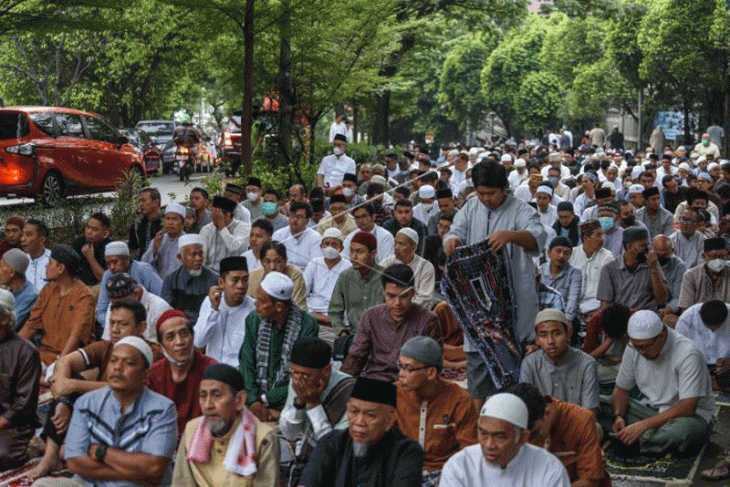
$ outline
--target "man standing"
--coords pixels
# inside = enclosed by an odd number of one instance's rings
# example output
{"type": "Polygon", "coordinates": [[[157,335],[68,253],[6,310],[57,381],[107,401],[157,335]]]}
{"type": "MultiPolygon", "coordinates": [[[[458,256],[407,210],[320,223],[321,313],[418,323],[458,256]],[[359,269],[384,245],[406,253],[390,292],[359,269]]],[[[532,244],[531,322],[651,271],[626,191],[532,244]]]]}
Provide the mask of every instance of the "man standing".
{"type": "Polygon", "coordinates": [[[399,230],[395,237],[395,245],[394,254],[380,262],[381,267],[386,268],[393,264],[404,264],[412,269],[414,276],[414,288],[416,293],[414,299],[415,303],[426,307],[430,307],[430,302],[433,297],[435,285],[435,272],[433,264],[422,257],[416,254],[419,242],[419,237],[415,230],[406,227],[399,230]]]}
{"type": "Polygon", "coordinates": [[[139,192],[138,199],[138,204],[140,215],[135,221],[129,231],[129,246],[134,256],[143,256],[149,245],[162,228],[161,200],[161,196],[158,190],[154,188],[144,188],[139,192]]]}
{"type": "Polygon", "coordinates": [[[425,451],[423,481],[424,485],[437,485],[444,464],[454,453],[477,442],[476,428],[478,415],[473,402],[466,390],[454,383],[438,377],[442,369],[442,355],[441,348],[435,340],[424,336],[416,336],[407,341],[400,350],[399,366],[399,380],[396,384],[398,393],[396,416],[399,430],[413,440],[418,442],[425,451]]]}
{"type": "Polygon", "coordinates": [[[13,295],[15,303],[14,311],[15,315],[15,323],[13,329],[14,332],[20,330],[29,316],[35,302],[38,296],[38,292],[31,283],[26,280],[25,273],[27,269],[29,261],[28,255],[18,248],[14,248],[5,252],[0,259],[0,285],[8,287],[13,295]]]}
{"type": "Polygon", "coordinates": [[[247,398],[246,402],[252,413],[260,420],[265,422],[278,420],[281,411],[285,404],[290,378],[289,362],[293,345],[298,338],[307,336],[316,337],[318,333],[318,325],[313,317],[291,302],[294,284],[286,275],[274,271],[267,274],[258,289],[255,303],[256,311],[247,316],[245,336],[239,355],[239,367],[244,377],[247,398]]]}
{"type": "Polygon", "coordinates": [[[212,221],[201,229],[200,234],[206,254],[205,265],[218,273],[221,260],[227,257],[241,255],[248,246],[251,227],[250,224],[234,218],[233,213],[237,204],[232,200],[221,196],[215,196],[213,200],[212,221]]]}
{"type": "Polygon", "coordinates": [[[661,207],[659,189],[653,186],[643,191],[644,207],[636,210],[636,219],[645,224],[649,231],[650,237],[653,238],[660,234],[667,235],[671,235],[674,229],[673,224],[674,219],[672,213],[661,207]]]}
{"type": "Polygon", "coordinates": [[[330,127],[328,139],[330,143],[333,143],[337,135],[347,136],[347,125],[345,122],[344,115],[341,113],[337,113],[333,122],[330,127]]]}
{"type": "Polygon", "coordinates": [[[182,436],[176,458],[171,485],[180,486],[219,487],[224,485],[228,487],[267,487],[279,485],[280,446],[276,433],[270,426],[262,423],[245,408],[246,396],[243,379],[239,371],[227,364],[211,364],[204,370],[200,386],[199,402],[202,416],[189,422],[182,436]]]}
{"type": "Polygon", "coordinates": [[[298,267],[303,272],[308,263],[312,260],[322,256],[322,251],[320,247],[322,236],[311,228],[307,228],[307,224],[312,214],[311,206],[305,202],[293,202],[290,207],[289,225],[281,229],[274,232],[272,239],[281,243],[286,247],[288,259],[290,263],[298,267]]]}
{"type": "Polygon", "coordinates": [[[550,242],[548,253],[549,261],[540,266],[541,282],[561,293],[564,306],[564,311],[568,321],[572,323],[579,315],[579,306],[583,279],[581,271],[570,265],[569,261],[573,250],[570,241],[565,237],[556,237],[550,242]]]}
{"type": "Polygon", "coordinates": [[[158,231],[153,240],[146,251],[139,260],[149,263],[155,268],[162,279],[163,279],[180,265],[178,258],[178,240],[183,234],[183,227],[186,214],[186,209],[180,203],[171,202],[166,207],[163,222],[163,230],[158,231]]]}
{"type": "Polygon", "coordinates": [[[423,450],[417,443],[409,439],[394,427],[396,420],[396,388],[393,383],[359,377],[346,406],[350,429],[344,431],[336,430],[321,438],[305,468],[299,485],[305,487],[344,487],[352,485],[387,487],[418,487],[422,486],[423,450]]]}
{"type": "MultiPolygon", "coordinates": [[[[656,313],[648,310],[639,310],[629,319],[628,330],[631,346],[626,348],[621,364],[612,397],[613,420],[611,429],[624,444],[631,445],[638,441],[641,453],[661,454],[670,451],[686,454],[698,451],[708,440],[714,418],[714,403],[710,378],[703,355],[691,340],[664,326],[656,313]],[[629,393],[636,386],[645,398],[642,402],[629,398],[629,393]]],[[[606,426],[611,422],[607,417],[606,426]]]]}
{"type": "Polygon", "coordinates": [[[212,286],[201,306],[199,315],[194,327],[194,344],[196,348],[205,348],[206,354],[220,363],[224,363],[237,367],[239,363],[238,356],[245,337],[245,321],[248,316],[255,308],[253,299],[247,295],[249,274],[245,257],[227,257],[220,262],[220,276],[217,281],[217,285],[212,286]]]}
{"type": "Polygon", "coordinates": [[[13,332],[15,303],[12,294],[6,290],[0,290],[0,373],[5,385],[0,388],[0,463],[3,469],[11,469],[23,465],[27,459],[28,444],[39,424],[36,410],[38,401],[41,366],[38,350],[28,341],[13,332]]]}
{"type": "Polygon", "coordinates": [[[44,246],[48,240],[49,232],[47,225],[39,220],[33,219],[29,219],[23,228],[21,240],[21,249],[30,256],[30,262],[26,272],[26,278],[36,289],[39,292],[47,283],[46,279],[45,269],[50,257],[51,251],[44,246]]]}
{"type": "Polygon", "coordinates": [[[419,335],[429,336],[441,343],[442,333],[439,321],[435,314],[427,309],[413,302],[415,291],[413,287],[414,272],[405,264],[394,264],[385,269],[382,275],[383,293],[386,303],[367,309],[363,315],[348,354],[342,366],[341,370],[352,375],[359,375],[376,379],[395,381],[398,376],[398,355],[400,347],[411,337],[419,335]]]}
{"type": "Polygon", "coordinates": [[[345,154],[347,143],[347,136],[340,134],[336,134],[333,139],[333,154],[324,157],[322,160],[317,172],[317,186],[322,187],[325,191],[325,195],[330,196],[341,185],[344,174],[348,173],[352,174],[356,174],[356,162],[345,154]]]}
{"type": "Polygon", "coordinates": [[[479,444],[467,447],[454,455],[447,461],[442,472],[440,485],[447,487],[475,487],[493,485],[558,487],[569,487],[570,483],[567,471],[556,457],[541,448],[528,444],[530,433],[528,426],[528,410],[522,399],[512,393],[499,393],[490,397],[481,409],[478,424],[478,434],[479,444]]]}

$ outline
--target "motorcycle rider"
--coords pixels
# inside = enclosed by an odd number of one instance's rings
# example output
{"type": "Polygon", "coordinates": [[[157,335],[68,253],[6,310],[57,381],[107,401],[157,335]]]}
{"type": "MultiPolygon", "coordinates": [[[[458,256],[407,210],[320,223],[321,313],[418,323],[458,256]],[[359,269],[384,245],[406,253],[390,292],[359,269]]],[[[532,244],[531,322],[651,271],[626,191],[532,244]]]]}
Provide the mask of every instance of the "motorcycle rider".
{"type": "Polygon", "coordinates": [[[180,123],[175,130],[173,137],[173,141],[178,147],[183,146],[188,149],[189,155],[187,162],[184,162],[179,168],[181,180],[188,181],[194,169],[194,160],[195,156],[194,147],[200,143],[199,135],[192,123],[189,114],[183,113],[180,117],[180,123]]]}

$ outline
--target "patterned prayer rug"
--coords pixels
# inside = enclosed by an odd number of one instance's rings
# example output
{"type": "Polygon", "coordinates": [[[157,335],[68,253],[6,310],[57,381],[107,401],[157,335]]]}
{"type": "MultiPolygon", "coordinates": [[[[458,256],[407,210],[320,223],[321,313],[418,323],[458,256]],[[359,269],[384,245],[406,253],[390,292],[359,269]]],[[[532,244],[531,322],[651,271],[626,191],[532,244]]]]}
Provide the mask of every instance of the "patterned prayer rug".
{"type": "Polygon", "coordinates": [[[691,481],[699,464],[704,448],[696,455],[684,458],[678,458],[669,454],[661,458],[645,456],[624,456],[614,450],[613,446],[609,445],[605,449],[607,459],[606,469],[612,479],[633,481],[637,485],[641,482],[691,481]]]}

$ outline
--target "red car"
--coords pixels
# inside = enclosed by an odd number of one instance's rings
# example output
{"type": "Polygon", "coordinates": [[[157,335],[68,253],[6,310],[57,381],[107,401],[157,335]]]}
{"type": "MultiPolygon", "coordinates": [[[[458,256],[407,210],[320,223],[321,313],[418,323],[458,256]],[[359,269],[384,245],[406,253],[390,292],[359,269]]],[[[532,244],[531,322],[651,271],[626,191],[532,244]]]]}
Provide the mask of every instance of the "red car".
{"type": "Polygon", "coordinates": [[[52,205],[67,195],[96,193],[114,190],[126,172],[132,170],[138,171],[141,177],[145,177],[144,163],[125,137],[98,115],[68,108],[50,107],[8,107],[0,109],[0,195],[37,198],[47,205],[52,205]]]}

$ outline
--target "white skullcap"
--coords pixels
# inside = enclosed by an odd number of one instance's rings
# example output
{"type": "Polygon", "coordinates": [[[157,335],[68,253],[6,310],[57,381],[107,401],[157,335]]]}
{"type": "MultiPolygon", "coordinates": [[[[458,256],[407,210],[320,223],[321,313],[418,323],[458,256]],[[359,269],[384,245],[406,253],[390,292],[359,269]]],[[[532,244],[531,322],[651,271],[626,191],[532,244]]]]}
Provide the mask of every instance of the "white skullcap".
{"type": "Polygon", "coordinates": [[[720,167],[718,163],[714,162],[713,162],[709,164],[708,163],[707,170],[709,171],[715,168],[719,168],[720,167]]]}
{"type": "Polygon", "coordinates": [[[536,188],[536,193],[542,193],[547,194],[551,196],[553,195],[553,189],[546,185],[542,184],[536,188]]]}
{"type": "Polygon", "coordinates": [[[420,188],[418,192],[419,198],[423,198],[425,199],[430,198],[434,198],[435,196],[435,190],[433,186],[429,185],[425,185],[420,188]]]}
{"type": "Polygon", "coordinates": [[[484,404],[480,412],[480,417],[488,417],[503,420],[513,425],[527,430],[528,424],[528,412],[526,404],[516,395],[509,393],[499,393],[490,397],[484,404]]]}
{"type": "Polygon", "coordinates": [[[12,292],[4,289],[0,289],[0,306],[4,307],[11,315],[11,326],[15,325],[16,320],[15,307],[15,301],[14,296],[12,292]]]}
{"type": "Polygon", "coordinates": [[[613,191],[616,189],[614,183],[613,183],[609,181],[604,181],[601,186],[601,188],[605,189],[609,189],[613,191]]]}
{"type": "Polygon", "coordinates": [[[335,238],[341,241],[342,243],[343,239],[344,241],[342,233],[338,228],[334,227],[329,227],[331,228],[326,229],[322,236],[322,239],[329,238],[335,238]]]}
{"type": "Polygon", "coordinates": [[[294,286],[292,280],[287,276],[281,273],[273,271],[266,275],[260,285],[262,290],[271,297],[278,300],[290,300],[293,293],[293,288],[294,286]]]}
{"type": "Polygon", "coordinates": [[[410,239],[412,240],[415,245],[418,245],[419,241],[419,237],[417,232],[411,228],[409,227],[405,227],[400,229],[397,233],[398,234],[402,234],[406,236],[410,239]]]}
{"type": "Polygon", "coordinates": [[[449,153],[449,155],[455,157],[459,155],[459,151],[455,149],[452,149],[449,153]]]}
{"type": "Polygon", "coordinates": [[[512,157],[510,154],[506,153],[507,154],[503,154],[500,159],[501,162],[512,162],[512,157]]]}
{"type": "Polygon", "coordinates": [[[521,167],[526,167],[526,162],[524,159],[520,158],[519,158],[515,160],[514,166],[518,168],[521,167]]]}
{"type": "Polygon", "coordinates": [[[179,237],[178,242],[178,250],[180,250],[184,247],[190,245],[195,245],[195,244],[199,245],[204,246],[204,242],[201,236],[197,234],[191,233],[189,234],[185,234],[179,237]]]}
{"type": "Polygon", "coordinates": [[[472,147],[469,151],[469,156],[472,157],[476,157],[479,153],[479,149],[475,147],[472,147]]]}
{"type": "Polygon", "coordinates": [[[702,172],[698,174],[697,178],[700,179],[704,179],[709,182],[711,182],[713,181],[712,176],[705,172],[702,172]]]}
{"type": "Polygon", "coordinates": [[[174,213],[178,214],[184,218],[186,217],[186,208],[182,205],[178,203],[174,202],[172,202],[167,205],[166,204],[165,213],[174,213]]]}
{"type": "Polygon", "coordinates": [[[645,170],[642,168],[644,167],[636,165],[638,166],[634,166],[631,171],[631,178],[634,179],[638,178],[640,174],[645,170]]]}
{"type": "Polygon", "coordinates": [[[115,255],[122,256],[130,256],[130,251],[128,246],[125,242],[119,241],[113,241],[108,243],[105,247],[105,256],[115,255]]]}
{"type": "Polygon", "coordinates": [[[708,159],[704,156],[699,156],[696,161],[697,164],[699,164],[706,161],[708,159]]]}
{"type": "Polygon", "coordinates": [[[687,171],[688,173],[691,169],[690,165],[686,162],[683,162],[679,164],[678,168],[687,171]]]}
{"type": "Polygon", "coordinates": [[[644,190],[645,189],[643,185],[639,184],[632,184],[629,188],[628,193],[631,194],[642,194],[644,190]]]}
{"type": "Polygon", "coordinates": [[[153,362],[153,353],[150,347],[142,338],[135,336],[128,336],[121,339],[114,344],[114,348],[115,348],[121,345],[128,345],[140,351],[147,363],[147,366],[150,366],[153,362]]]}
{"type": "Polygon", "coordinates": [[[639,310],[634,313],[629,320],[627,332],[630,338],[639,340],[655,338],[665,328],[660,318],[655,312],[647,310],[639,310]]]}

